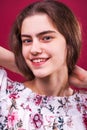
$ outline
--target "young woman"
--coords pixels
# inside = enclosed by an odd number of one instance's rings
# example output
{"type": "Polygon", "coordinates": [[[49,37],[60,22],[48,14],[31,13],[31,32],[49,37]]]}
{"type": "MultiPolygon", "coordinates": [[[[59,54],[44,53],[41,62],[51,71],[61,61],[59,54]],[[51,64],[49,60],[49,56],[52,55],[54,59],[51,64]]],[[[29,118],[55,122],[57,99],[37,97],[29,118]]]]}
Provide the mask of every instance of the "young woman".
{"type": "MultiPolygon", "coordinates": [[[[1,129],[7,130],[78,130],[76,129],[87,130],[87,91],[77,91],[72,89],[69,84],[69,78],[73,73],[77,60],[79,56],[81,43],[81,32],[79,24],[76,18],[70,10],[70,9],[63,4],[57,1],[46,0],[46,1],[37,2],[30,5],[23,10],[19,15],[16,20],[12,31],[11,38],[11,47],[15,57],[16,64],[19,70],[28,80],[24,83],[15,82],[9,79],[5,70],[1,69],[0,72],[0,86],[1,90],[0,97],[0,125],[1,129]]],[[[79,67],[76,67],[74,74],[78,74],[78,71],[79,67]]],[[[71,79],[72,82],[76,80],[71,79]]]]}

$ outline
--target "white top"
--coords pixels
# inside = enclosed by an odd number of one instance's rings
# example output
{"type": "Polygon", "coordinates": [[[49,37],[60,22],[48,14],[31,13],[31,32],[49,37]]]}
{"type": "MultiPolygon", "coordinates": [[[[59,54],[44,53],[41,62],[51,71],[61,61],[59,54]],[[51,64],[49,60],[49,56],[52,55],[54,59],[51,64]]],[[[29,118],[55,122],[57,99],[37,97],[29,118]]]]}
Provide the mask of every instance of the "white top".
{"type": "Polygon", "coordinates": [[[87,92],[83,93],[84,92],[77,92],[73,95],[68,97],[56,97],[48,96],[50,97],[39,95],[31,91],[33,90],[30,89],[25,87],[22,83],[16,82],[13,81],[8,78],[7,75],[6,71],[4,69],[0,69],[0,130],[87,130],[87,92]]]}

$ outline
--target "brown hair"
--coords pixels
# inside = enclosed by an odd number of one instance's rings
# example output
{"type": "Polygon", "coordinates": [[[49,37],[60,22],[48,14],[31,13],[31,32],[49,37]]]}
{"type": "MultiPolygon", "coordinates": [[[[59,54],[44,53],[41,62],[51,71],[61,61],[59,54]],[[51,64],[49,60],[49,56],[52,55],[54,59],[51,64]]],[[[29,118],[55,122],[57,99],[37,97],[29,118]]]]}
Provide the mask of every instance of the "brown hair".
{"type": "Polygon", "coordinates": [[[76,63],[80,52],[81,42],[81,32],[80,27],[78,21],[72,12],[67,6],[62,3],[55,0],[42,0],[44,1],[39,1],[32,4],[28,6],[20,13],[15,22],[12,30],[11,37],[11,46],[13,53],[14,51],[16,63],[20,71],[29,79],[34,79],[34,76],[32,72],[28,66],[27,65],[23,57],[22,53],[22,49],[21,32],[21,28],[23,20],[27,17],[40,13],[44,13],[48,15],[54,24],[57,28],[60,33],[65,37],[67,45],[67,52],[68,52],[67,56],[67,60],[68,74],[70,75],[72,72],[76,63]]]}

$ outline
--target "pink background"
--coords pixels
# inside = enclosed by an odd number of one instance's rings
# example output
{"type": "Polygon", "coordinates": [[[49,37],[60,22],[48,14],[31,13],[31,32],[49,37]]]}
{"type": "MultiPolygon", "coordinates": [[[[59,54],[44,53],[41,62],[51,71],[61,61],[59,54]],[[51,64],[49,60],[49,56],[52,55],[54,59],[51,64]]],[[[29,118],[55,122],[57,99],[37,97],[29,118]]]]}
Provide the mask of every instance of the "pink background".
{"type": "MultiPolygon", "coordinates": [[[[21,10],[22,9],[31,2],[31,0],[4,0],[0,0],[0,26],[1,24],[0,29],[0,45],[6,48],[10,48],[8,46],[8,41],[10,30],[15,19],[17,15],[21,10]]],[[[82,25],[83,31],[82,30],[83,36],[82,50],[81,55],[79,59],[78,64],[79,65],[85,69],[87,69],[87,40],[86,42],[87,34],[87,0],[61,0],[59,1],[63,2],[71,8],[74,13],[75,13],[82,25]]],[[[14,74],[9,71],[8,70],[8,75],[14,80],[20,81],[24,80],[24,78],[18,75],[14,74]]],[[[34,1],[36,0],[32,0],[32,1],[32,3],[34,1]]]]}

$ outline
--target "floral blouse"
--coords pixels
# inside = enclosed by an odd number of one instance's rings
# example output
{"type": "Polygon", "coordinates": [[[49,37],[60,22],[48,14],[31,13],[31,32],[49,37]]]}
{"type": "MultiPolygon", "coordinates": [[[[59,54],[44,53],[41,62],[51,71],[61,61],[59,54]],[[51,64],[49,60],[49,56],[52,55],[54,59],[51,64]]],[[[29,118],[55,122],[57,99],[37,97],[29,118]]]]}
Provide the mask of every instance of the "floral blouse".
{"type": "Polygon", "coordinates": [[[0,69],[0,130],[87,130],[87,92],[83,93],[84,92],[77,92],[73,95],[68,97],[61,97],[45,96],[39,95],[31,91],[33,90],[30,89],[25,87],[22,83],[16,82],[14,82],[7,77],[7,74],[5,70],[4,69],[0,69]]]}

